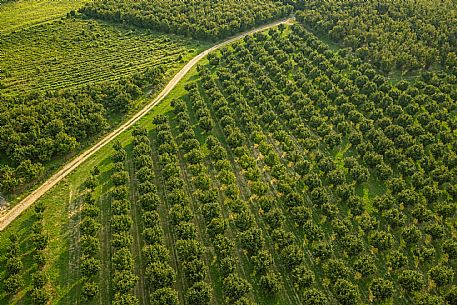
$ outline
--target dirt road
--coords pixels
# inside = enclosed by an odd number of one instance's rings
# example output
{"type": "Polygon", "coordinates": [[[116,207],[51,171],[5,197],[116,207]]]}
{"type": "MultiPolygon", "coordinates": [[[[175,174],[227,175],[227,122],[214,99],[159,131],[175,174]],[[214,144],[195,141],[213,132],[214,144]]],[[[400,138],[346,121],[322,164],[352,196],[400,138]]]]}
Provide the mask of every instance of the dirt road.
{"type": "Polygon", "coordinates": [[[217,44],[197,55],[184,66],[173,78],[166,86],[163,90],[151,103],[146,106],[125,123],[107,135],[96,144],[68,163],[60,170],[52,176],[23,200],[1,216],[0,221],[0,231],[2,231],[24,211],[49,190],[80,165],[100,149],[110,142],[120,134],[132,126],[145,115],[155,106],[162,101],[188,72],[193,67],[204,57],[211,52],[251,34],[271,28],[283,23],[289,23],[293,20],[289,18],[270,23],[241,34],[217,44]]]}

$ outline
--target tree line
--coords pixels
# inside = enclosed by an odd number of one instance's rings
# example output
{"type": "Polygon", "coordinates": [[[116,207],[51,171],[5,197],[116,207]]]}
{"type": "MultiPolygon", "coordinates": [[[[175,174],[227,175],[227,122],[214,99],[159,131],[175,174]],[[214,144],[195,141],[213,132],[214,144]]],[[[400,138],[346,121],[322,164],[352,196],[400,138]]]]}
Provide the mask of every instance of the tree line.
{"type": "Polygon", "coordinates": [[[110,223],[111,241],[111,287],[112,305],[119,305],[125,304],[132,305],[138,305],[139,301],[133,290],[138,281],[138,275],[135,274],[135,257],[133,256],[130,244],[132,239],[130,232],[133,224],[133,220],[131,214],[132,203],[129,197],[129,191],[130,177],[127,168],[127,153],[120,143],[117,141],[114,145],[115,152],[111,159],[114,161],[114,170],[111,176],[113,186],[110,192],[111,196],[111,219],[110,223]]]}
{"type": "Polygon", "coordinates": [[[143,222],[143,231],[144,247],[142,251],[145,263],[145,273],[147,280],[147,288],[150,294],[151,303],[155,305],[164,304],[168,304],[172,305],[178,303],[177,293],[173,286],[176,278],[176,273],[170,263],[170,250],[165,246],[164,233],[161,224],[159,213],[159,207],[164,203],[159,195],[159,191],[154,183],[155,178],[151,147],[151,143],[146,130],[142,128],[138,128],[133,131],[134,138],[133,145],[133,159],[137,183],[136,187],[138,195],[138,200],[137,204],[141,205],[143,222]]]}
{"type": "Polygon", "coordinates": [[[132,107],[133,101],[142,95],[145,87],[151,85],[156,85],[162,81],[164,70],[161,66],[147,69],[144,73],[138,73],[115,82],[88,85],[80,89],[65,90],[44,92],[33,92],[23,96],[0,96],[3,102],[0,106],[0,157],[4,161],[0,165],[0,190],[5,193],[10,193],[20,189],[24,185],[44,175],[49,163],[72,153],[79,147],[108,129],[114,116],[123,115],[132,107]]]}
{"type": "Polygon", "coordinates": [[[111,260],[111,292],[113,305],[138,305],[139,301],[134,292],[134,288],[139,280],[138,275],[135,274],[135,257],[133,256],[130,244],[132,239],[130,231],[133,224],[133,220],[131,214],[131,207],[132,203],[129,197],[129,187],[130,177],[126,167],[127,157],[127,153],[120,143],[116,142],[114,145],[115,152],[111,159],[114,161],[114,170],[111,176],[113,186],[110,192],[111,196],[111,215],[110,226],[111,238],[110,242],[112,251],[111,260]]]}
{"type": "Polygon", "coordinates": [[[80,235],[79,241],[80,253],[79,267],[82,275],[82,283],[81,294],[83,301],[87,303],[94,299],[99,294],[99,289],[98,280],[101,267],[100,252],[100,242],[99,235],[101,226],[100,219],[101,212],[94,197],[94,191],[98,184],[98,177],[100,173],[99,169],[95,166],[82,186],[83,190],[81,208],[81,220],[79,225],[80,235]]]}
{"type": "Polygon", "coordinates": [[[2,284],[5,293],[11,298],[22,290],[26,290],[34,304],[39,305],[43,305],[47,304],[51,298],[51,292],[52,288],[49,283],[48,276],[44,269],[46,265],[47,259],[46,253],[49,242],[49,237],[44,228],[44,216],[45,208],[42,203],[38,203],[33,210],[31,231],[29,232],[25,242],[31,245],[30,251],[24,254],[23,244],[18,235],[13,232],[9,237],[10,244],[7,246],[5,256],[5,277],[2,284]],[[31,268],[27,271],[31,274],[27,274],[24,269],[24,261],[29,254],[31,257],[31,268]],[[24,277],[31,275],[31,283],[25,283],[24,277]]]}
{"type": "Polygon", "coordinates": [[[125,22],[133,25],[158,31],[188,36],[201,40],[216,41],[264,23],[287,16],[292,12],[294,1],[269,1],[250,0],[241,2],[234,0],[227,1],[217,0],[199,0],[190,2],[166,0],[142,1],[133,2],[127,1],[101,0],[87,4],[81,8],[80,12],[90,17],[119,22],[125,22]]]}

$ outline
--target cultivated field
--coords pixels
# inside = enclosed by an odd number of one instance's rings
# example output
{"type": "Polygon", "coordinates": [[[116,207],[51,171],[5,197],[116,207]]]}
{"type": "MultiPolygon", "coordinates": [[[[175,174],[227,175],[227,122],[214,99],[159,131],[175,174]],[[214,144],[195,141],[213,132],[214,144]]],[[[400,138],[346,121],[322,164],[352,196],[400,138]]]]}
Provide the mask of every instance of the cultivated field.
{"type": "Polygon", "coordinates": [[[35,24],[57,19],[65,16],[72,10],[76,10],[89,0],[59,0],[55,1],[43,0],[23,0],[19,1],[7,1],[4,3],[0,3],[0,36],[35,24]]]}
{"type": "Polygon", "coordinates": [[[191,50],[192,43],[188,40],[170,37],[134,28],[120,27],[94,21],[74,19],[65,19],[37,26],[11,34],[2,38],[2,53],[0,59],[1,94],[25,94],[31,91],[57,90],[62,88],[69,89],[99,82],[110,82],[127,77],[135,73],[144,73],[145,69],[161,66],[165,69],[174,66],[184,58],[188,58],[188,53],[194,53],[195,49],[191,50]]]}
{"type": "MultiPolygon", "coordinates": [[[[97,304],[127,298],[145,304],[160,304],[161,298],[177,303],[221,304],[227,301],[260,304],[364,304],[371,300],[392,302],[396,304],[421,304],[426,301],[451,299],[455,279],[455,190],[452,146],[456,139],[444,136],[453,129],[453,117],[444,115],[453,109],[449,103],[433,108],[437,116],[429,117],[432,105],[449,94],[428,82],[427,88],[436,92],[422,107],[410,108],[424,97],[423,87],[405,82],[393,86],[369,66],[331,51],[315,37],[300,26],[296,25],[251,36],[210,56],[208,63],[177,89],[169,100],[135,130],[133,143],[125,135],[114,153],[96,156],[101,172],[88,175],[82,187],[71,192],[72,196],[62,209],[76,209],[67,238],[71,263],[77,261],[78,268],[63,273],[79,278],[84,274],[84,246],[80,234],[94,238],[99,245],[91,255],[100,264],[83,283],[94,283],[100,290],[93,302],[97,304]],[[424,132],[417,134],[408,121],[407,117],[416,118],[424,132]],[[426,136],[436,124],[442,125],[439,137],[426,136]],[[370,105],[369,96],[388,104],[370,105]],[[394,95],[411,101],[404,107],[394,95]],[[81,195],[90,192],[95,202],[81,195]],[[436,160],[433,166],[426,162],[430,158],[436,160]],[[120,282],[120,273],[129,282],[120,282]]],[[[87,289],[77,285],[73,297],[77,299],[87,295],[87,289]]]]}
{"type": "Polygon", "coordinates": [[[178,68],[204,48],[206,44],[177,36],[160,34],[147,30],[72,17],[36,25],[0,36],[2,47],[0,55],[0,96],[2,100],[0,115],[0,191],[11,199],[10,195],[23,193],[28,184],[44,177],[51,166],[61,164],[63,159],[124,119],[127,113],[144,105],[146,96],[155,94],[165,80],[171,78],[178,68]]]}
{"type": "MultiPolygon", "coordinates": [[[[282,8],[305,7],[295,21],[279,22],[270,28],[217,45],[179,81],[173,79],[163,91],[174,88],[167,97],[111,143],[100,148],[0,233],[0,280],[0,304],[187,305],[302,305],[453,305],[457,303],[457,80],[451,52],[442,51],[453,44],[454,23],[448,23],[449,29],[439,22],[453,18],[452,11],[436,17],[436,10],[425,0],[405,2],[392,8],[396,0],[372,4],[357,0],[345,2],[345,10],[339,10],[339,0],[304,3],[296,1],[266,2],[246,1],[269,16],[256,22],[245,20],[246,28],[279,16],[282,8]],[[390,17],[363,37],[354,22],[359,14],[367,27],[381,11],[390,17]],[[393,38],[383,49],[383,42],[401,32],[411,38],[393,61],[391,47],[400,41],[393,38]],[[441,41],[425,44],[424,29],[432,29],[441,41]],[[440,59],[429,63],[424,54],[439,52],[440,59]],[[399,80],[397,73],[414,77],[399,80]]],[[[189,23],[205,1],[195,1],[195,12],[181,16],[193,7],[181,2],[172,10],[172,1],[157,9],[146,2],[119,2],[120,11],[111,0],[99,0],[81,10],[88,16],[131,24],[127,27],[72,18],[44,25],[55,27],[55,40],[81,41],[66,54],[76,68],[60,85],[61,76],[47,69],[48,77],[33,88],[63,88],[45,104],[57,107],[70,100],[76,105],[100,106],[121,115],[125,112],[122,101],[146,101],[134,86],[147,93],[147,80],[166,79],[169,64],[164,59],[162,69],[154,69],[154,60],[131,66],[114,54],[121,53],[136,63],[138,50],[166,56],[171,62],[186,61],[202,46],[174,36],[157,35],[130,25],[204,38],[212,29],[222,36],[244,29],[244,24],[216,18],[223,8],[205,21],[189,23]],[[77,50],[91,50],[97,44],[93,63],[86,54],[87,75],[79,78],[86,69],[78,61],[77,50]],[[92,79],[102,85],[80,86],[77,80],[92,79]],[[65,94],[67,86],[81,93],[70,98],[65,94]],[[164,15],[169,22],[158,27],[156,17],[164,15]],[[117,77],[124,72],[131,75],[125,80],[117,77]],[[130,96],[119,99],[126,91],[130,96]]],[[[25,128],[26,124],[17,124],[18,135],[25,129],[28,137],[3,137],[4,145],[31,139],[38,128],[25,128]]],[[[11,145],[14,158],[41,151],[25,145],[11,145]]],[[[53,46],[53,38],[40,34],[40,26],[29,29],[53,46]]],[[[48,135],[68,125],[80,118],[53,125],[48,135]]],[[[21,163],[14,174],[23,175],[28,163],[21,163]]],[[[25,39],[21,31],[10,35],[20,41],[33,41],[25,39]]],[[[58,69],[67,71],[54,50],[58,69]]],[[[239,7],[233,4],[234,19],[239,18],[239,7]]],[[[11,89],[9,97],[20,94],[11,89]]],[[[42,60],[35,64],[48,68],[42,60]]],[[[9,48],[19,51],[12,42],[9,48]]],[[[453,5],[445,0],[440,5],[453,5]]],[[[197,56],[186,67],[196,62],[197,56]]]]}

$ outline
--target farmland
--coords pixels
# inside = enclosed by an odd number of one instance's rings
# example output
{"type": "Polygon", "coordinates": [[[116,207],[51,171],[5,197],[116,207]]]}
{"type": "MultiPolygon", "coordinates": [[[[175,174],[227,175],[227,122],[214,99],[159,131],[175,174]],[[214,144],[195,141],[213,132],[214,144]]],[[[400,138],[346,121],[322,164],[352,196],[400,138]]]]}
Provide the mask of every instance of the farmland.
{"type": "MultiPolygon", "coordinates": [[[[181,303],[190,298],[201,298],[216,303],[224,301],[289,304],[313,302],[352,304],[385,299],[401,304],[451,297],[450,290],[455,280],[454,242],[455,192],[452,145],[456,139],[446,140],[445,133],[453,129],[453,117],[445,115],[453,106],[434,107],[434,114],[443,113],[427,120],[429,105],[449,95],[437,88],[422,109],[400,113],[401,105],[391,97],[394,93],[405,98],[415,89],[415,99],[425,98],[420,86],[403,82],[393,86],[367,65],[331,51],[298,24],[251,36],[210,56],[208,64],[199,68],[198,77],[185,85],[186,93],[171,102],[172,110],[150,119],[149,128],[135,129],[133,146],[118,145],[111,157],[115,162],[111,171],[104,174],[110,182],[99,196],[102,222],[94,227],[112,233],[101,234],[86,228],[97,238],[102,236],[102,254],[122,252],[130,263],[116,267],[132,273],[130,285],[111,298],[134,298],[147,303],[164,297],[181,303]],[[386,110],[367,105],[361,95],[377,95],[386,110]],[[436,125],[429,120],[438,120],[444,136],[427,137],[428,129],[436,125]],[[412,133],[407,116],[416,116],[423,133],[412,133]],[[325,85],[340,94],[322,95],[325,85]],[[131,236],[120,242],[116,236],[123,233],[131,236]],[[154,254],[161,257],[152,260],[148,253],[152,246],[154,254]],[[265,67],[275,59],[277,70],[265,67]],[[430,164],[423,158],[433,158],[436,163],[430,164]],[[344,67],[338,74],[333,65],[344,67]],[[333,119],[325,119],[329,112],[333,119]],[[413,153],[422,148],[424,153],[413,153]]],[[[106,179],[88,178],[84,186],[98,190],[97,182],[106,179]]],[[[100,283],[101,293],[108,287],[119,287],[114,276],[112,283],[100,283]]],[[[82,218],[81,226],[88,226],[88,219],[82,218]]],[[[100,266],[100,272],[107,272],[109,266],[100,266]]]]}
{"type": "MultiPolygon", "coordinates": [[[[294,1],[275,2],[276,8],[300,8],[296,21],[286,21],[215,48],[178,83],[165,99],[109,145],[103,147],[18,218],[0,236],[0,298],[0,304],[212,305],[219,304],[252,305],[327,305],[386,304],[457,305],[457,81],[451,52],[453,25],[449,29],[438,21],[435,32],[442,42],[427,41],[421,31],[431,19],[451,20],[452,12],[440,10],[453,4],[444,0],[435,8],[426,0],[417,1],[418,7],[379,5],[375,8],[399,19],[380,23],[367,39],[353,25],[359,14],[367,24],[377,18],[371,3],[352,1],[340,12],[337,0],[302,3],[294,1]],[[403,33],[416,32],[387,69],[382,62],[401,41],[391,38],[394,22],[403,33]],[[424,53],[440,54],[432,63],[423,58],[424,53]],[[417,18],[406,18],[411,10],[417,18]],[[343,32],[352,38],[344,40],[343,32]]],[[[222,23],[185,23],[186,18],[175,10],[190,10],[183,2],[172,9],[165,5],[157,11],[146,3],[121,1],[117,12],[110,0],[102,0],[83,6],[82,13],[104,22],[71,18],[51,24],[58,40],[67,37],[92,37],[69,51],[66,58],[73,56],[76,70],[56,69],[68,73],[67,83],[58,83],[65,78],[46,70],[44,82],[24,82],[46,92],[48,85],[60,91],[99,92],[95,85],[80,86],[77,79],[95,79],[104,95],[114,89],[109,84],[117,84],[113,98],[98,102],[108,111],[126,115],[115,95],[139,81],[157,86],[169,64],[161,59],[163,69],[152,69],[155,60],[129,66],[139,51],[166,54],[175,63],[179,55],[187,52],[188,60],[201,45],[176,35],[152,33],[156,14],[165,14],[169,27],[160,30],[205,39],[205,31],[225,28],[227,19],[217,19],[222,23]],[[78,65],[77,48],[90,49],[96,43],[95,62],[101,62],[113,52],[126,54],[127,59],[107,60],[108,65],[78,65]],[[68,24],[77,23],[78,30],[68,30],[68,24]],[[117,78],[126,71],[128,81],[117,78]]],[[[239,12],[236,4],[228,1],[226,6],[213,3],[216,9],[239,12]]],[[[246,1],[266,13],[273,7],[246,1]]],[[[218,38],[243,30],[244,26],[231,28],[218,38]]],[[[285,16],[279,13],[260,22],[285,16]]],[[[12,89],[6,96],[22,95],[12,89]]],[[[18,42],[26,39],[17,32],[18,42]]],[[[124,101],[141,97],[133,94],[124,101]]],[[[143,92],[151,85],[139,86],[143,92]]],[[[52,43],[52,35],[43,46],[52,43]]]]}
{"type": "Polygon", "coordinates": [[[170,78],[180,65],[193,56],[205,45],[189,39],[155,33],[145,30],[72,17],[35,26],[0,37],[2,44],[0,67],[0,95],[2,99],[0,125],[1,133],[0,145],[2,149],[0,171],[0,189],[4,194],[19,193],[30,183],[45,176],[52,163],[58,164],[75,150],[114,126],[130,111],[144,105],[144,97],[155,93],[164,80],[170,78]]]}
{"type": "Polygon", "coordinates": [[[171,67],[182,59],[183,55],[187,57],[186,48],[191,42],[181,39],[173,39],[169,37],[134,28],[123,28],[93,21],[65,19],[14,33],[5,38],[2,44],[2,60],[0,65],[2,94],[26,94],[30,92],[78,88],[92,83],[111,82],[130,76],[135,73],[144,73],[147,67],[151,68],[160,65],[166,68],[171,67]]]}
{"type": "Polygon", "coordinates": [[[0,34],[2,35],[10,33],[39,23],[43,23],[64,17],[72,10],[77,10],[86,0],[60,0],[56,1],[40,0],[33,0],[11,1],[6,1],[0,1],[0,34]]]}

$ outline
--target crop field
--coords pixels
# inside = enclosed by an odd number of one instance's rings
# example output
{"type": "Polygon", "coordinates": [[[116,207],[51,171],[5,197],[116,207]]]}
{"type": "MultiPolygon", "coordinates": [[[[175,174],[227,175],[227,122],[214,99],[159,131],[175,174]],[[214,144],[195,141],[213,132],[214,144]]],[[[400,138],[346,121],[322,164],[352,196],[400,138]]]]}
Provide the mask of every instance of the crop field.
{"type": "Polygon", "coordinates": [[[7,1],[3,4],[0,0],[0,35],[6,34],[39,23],[45,22],[63,17],[72,10],[76,10],[89,0],[56,0],[52,1],[46,0],[21,0],[19,1],[7,1]]]}
{"type": "MultiPolygon", "coordinates": [[[[366,304],[455,304],[457,262],[456,221],[455,104],[452,99],[453,78],[445,74],[426,74],[414,83],[403,81],[393,85],[369,65],[348,54],[333,51],[298,24],[250,36],[213,54],[179,86],[165,103],[110,149],[84,168],[85,173],[59,188],[72,189],[68,202],[59,208],[73,213],[67,226],[68,264],[56,271],[56,250],[52,238],[37,250],[42,232],[26,233],[20,248],[15,250],[5,233],[0,245],[19,254],[27,268],[17,268],[11,277],[28,278],[24,269],[53,271],[51,280],[33,290],[19,281],[18,294],[0,299],[6,304],[22,295],[18,305],[42,293],[59,305],[58,276],[72,276],[71,305],[87,300],[89,304],[366,304]],[[41,267],[35,253],[43,253],[48,259],[41,267]]],[[[44,225],[33,225],[54,237],[46,215],[52,215],[50,198],[46,203],[25,215],[21,224],[44,221],[44,225]]]]}
{"type": "Polygon", "coordinates": [[[0,86],[2,94],[25,94],[31,91],[40,91],[66,89],[83,86],[92,83],[113,81],[159,65],[166,68],[174,66],[190,53],[195,52],[190,41],[180,38],[173,38],[143,30],[126,27],[120,27],[98,22],[75,19],[66,19],[32,27],[1,38],[2,44],[2,51],[0,57],[0,86]]]}
{"type": "MultiPolygon", "coordinates": [[[[12,25],[7,34],[0,33],[0,191],[15,192],[24,184],[42,176],[48,165],[84,146],[88,138],[96,137],[149,101],[183,63],[188,74],[179,73],[158,96],[165,98],[134,124],[122,125],[124,131],[106,146],[96,145],[96,151],[0,233],[0,305],[223,305],[457,305],[457,80],[455,4],[451,1],[412,0],[379,2],[327,0],[237,1],[95,0],[59,19],[26,27],[12,25]],[[195,55],[216,41],[272,20],[281,20],[291,14],[297,17],[266,26],[217,45],[198,64],[195,55]]],[[[29,3],[20,1],[0,5],[0,17],[3,7],[29,3]]]]}
{"type": "Polygon", "coordinates": [[[297,12],[297,18],[304,23],[315,32],[330,38],[345,47],[349,47],[362,59],[370,62],[378,69],[386,74],[394,72],[409,73],[431,69],[440,69],[445,68],[454,72],[457,65],[457,42],[455,30],[457,26],[457,5],[455,1],[449,0],[438,1],[422,0],[388,0],[381,3],[373,1],[349,1],[329,0],[303,1],[303,11],[297,12]]]}
{"type": "Polygon", "coordinates": [[[32,183],[45,176],[52,164],[56,166],[72,153],[117,124],[130,112],[144,105],[146,96],[155,94],[165,80],[171,78],[180,66],[205,48],[207,44],[181,37],[161,34],[128,26],[110,24],[98,21],[81,19],[76,16],[33,26],[0,36],[1,49],[0,54],[0,135],[0,192],[9,196],[21,193],[32,183]]]}

